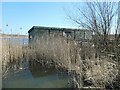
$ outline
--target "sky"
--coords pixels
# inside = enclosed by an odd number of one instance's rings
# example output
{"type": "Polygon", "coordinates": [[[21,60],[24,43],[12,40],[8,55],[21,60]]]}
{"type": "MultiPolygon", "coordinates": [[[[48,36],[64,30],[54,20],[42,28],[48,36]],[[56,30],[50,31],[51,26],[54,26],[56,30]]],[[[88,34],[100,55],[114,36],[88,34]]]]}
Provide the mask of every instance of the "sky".
{"type": "Polygon", "coordinates": [[[28,34],[28,30],[34,26],[40,26],[55,27],[72,28],[77,28],[76,26],[72,24],[72,23],[67,17],[66,13],[66,9],[72,5],[72,3],[68,2],[67,3],[59,2],[3,2],[2,5],[2,32],[5,33],[12,34],[10,33],[17,34],[28,34]]]}
{"type": "MultiPolygon", "coordinates": [[[[70,2],[3,2],[1,3],[0,4],[0,13],[3,13],[1,14],[0,15],[0,31],[2,28],[2,33],[11,34],[22,34],[26,35],[28,34],[28,30],[34,26],[40,26],[53,27],[70,28],[78,28],[78,26],[77,26],[69,19],[68,18],[66,13],[71,13],[69,14],[73,13],[69,11],[75,11],[73,7],[77,4],[76,3],[70,2]]],[[[82,2],[77,2],[78,5],[81,4],[81,8],[84,8],[84,6],[82,2]]]]}

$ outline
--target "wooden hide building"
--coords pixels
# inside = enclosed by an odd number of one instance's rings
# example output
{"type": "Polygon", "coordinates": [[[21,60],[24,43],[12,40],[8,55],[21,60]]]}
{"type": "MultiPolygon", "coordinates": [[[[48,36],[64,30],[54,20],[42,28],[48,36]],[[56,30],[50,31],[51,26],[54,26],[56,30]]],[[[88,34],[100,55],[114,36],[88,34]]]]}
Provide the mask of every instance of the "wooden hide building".
{"type": "Polygon", "coordinates": [[[53,35],[53,34],[57,36],[58,34],[64,37],[68,38],[72,40],[81,41],[87,41],[92,39],[93,32],[89,30],[81,29],[76,29],[68,28],[64,28],[50,27],[36,26],[34,26],[28,31],[29,35],[29,43],[30,41],[31,43],[32,39],[33,41],[36,36],[38,37],[42,37],[44,35],[53,35]]]}

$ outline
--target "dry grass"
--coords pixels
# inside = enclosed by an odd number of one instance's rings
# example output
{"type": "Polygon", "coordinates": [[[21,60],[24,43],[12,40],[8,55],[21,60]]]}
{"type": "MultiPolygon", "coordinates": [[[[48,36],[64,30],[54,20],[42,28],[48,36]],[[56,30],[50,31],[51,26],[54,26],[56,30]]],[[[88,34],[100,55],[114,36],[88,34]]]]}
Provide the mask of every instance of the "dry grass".
{"type": "Polygon", "coordinates": [[[100,60],[98,60],[94,61],[96,60],[92,61],[94,60],[88,60],[87,63],[84,68],[85,68],[85,72],[84,76],[85,80],[90,80],[92,82],[93,86],[98,86],[105,87],[106,84],[111,84],[116,77],[116,76],[118,73],[118,69],[116,63],[110,62],[106,59],[108,58],[100,60]]]}
{"type": "Polygon", "coordinates": [[[26,57],[25,53],[27,49],[28,48],[24,49],[24,47],[20,42],[8,39],[3,39],[2,42],[2,69],[3,75],[4,77],[10,68],[14,68],[14,70],[18,70],[20,67],[20,62],[21,62],[26,59],[26,57]]]}
{"type": "MultiPolygon", "coordinates": [[[[81,78],[82,73],[85,79],[86,80],[91,80],[93,86],[100,86],[104,87],[106,84],[110,84],[115,79],[118,72],[117,64],[113,62],[110,62],[109,58],[104,58],[101,60],[95,59],[93,54],[91,53],[94,53],[94,48],[92,47],[86,47],[82,48],[78,47],[77,43],[74,41],[69,41],[67,42],[65,38],[61,37],[53,37],[45,36],[43,37],[38,39],[38,37],[35,41],[33,47],[34,45],[34,51],[32,55],[36,57],[33,59],[34,61],[37,56],[42,63],[42,60],[47,60],[49,64],[50,59],[51,60],[53,60],[53,61],[56,65],[56,67],[61,67],[67,69],[69,73],[70,72],[74,70],[75,70],[76,73],[80,75],[81,78]],[[86,59],[88,60],[85,60],[86,64],[85,64],[81,58],[82,55],[83,57],[83,53],[85,54],[87,58],[86,59]],[[85,53],[84,51],[85,49],[85,53]],[[84,71],[83,69],[84,67],[84,71]]],[[[80,81],[75,80],[77,84],[78,84],[82,83],[77,81],[80,81]]]]}
{"type": "MultiPolygon", "coordinates": [[[[34,60],[42,64],[43,66],[48,65],[48,66],[55,65],[56,69],[59,68],[63,68],[67,70],[70,72],[74,70],[80,76],[80,80],[83,75],[86,81],[87,80],[91,80],[94,87],[95,86],[103,86],[103,88],[106,83],[113,83],[111,82],[115,79],[118,72],[117,64],[112,62],[109,62],[108,58],[105,58],[101,60],[95,59],[92,53],[94,53],[94,50],[92,46],[92,48],[88,48],[86,49],[78,47],[77,43],[75,41],[67,40],[64,38],[60,36],[50,36],[44,35],[44,37],[38,38],[37,36],[33,43],[29,46],[24,46],[18,42],[12,41],[14,42],[4,41],[3,39],[2,46],[2,62],[3,62],[2,66],[4,74],[9,66],[11,65],[9,64],[16,64],[16,62],[19,62],[25,60],[34,60]],[[86,56],[88,56],[88,58],[86,58],[85,62],[85,64],[81,58],[83,55],[83,51],[86,50],[86,56]]],[[[80,88],[81,82],[81,81],[77,79],[75,81],[79,86],[80,88]]]]}
{"type": "Polygon", "coordinates": [[[39,38],[38,37],[35,41],[34,39],[34,44],[31,45],[33,51],[32,52],[31,56],[32,60],[38,60],[42,62],[42,60],[47,61],[49,62],[47,63],[51,63],[48,61],[53,61],[56,65],[57,67],[61,66],[59,67],[68,68],[66,69],[70,68],[70,64],[72,63],[73,64],[78,63],[76,62],[80,60],[81,59],[77,56],[79,52],[79,50],[77,46],[76,42],[72,41],[66,42],[68,41],[64,38],[59,36],[57,37],[52,36],[50,37],[46,35],[46,36],[39,38]]]}

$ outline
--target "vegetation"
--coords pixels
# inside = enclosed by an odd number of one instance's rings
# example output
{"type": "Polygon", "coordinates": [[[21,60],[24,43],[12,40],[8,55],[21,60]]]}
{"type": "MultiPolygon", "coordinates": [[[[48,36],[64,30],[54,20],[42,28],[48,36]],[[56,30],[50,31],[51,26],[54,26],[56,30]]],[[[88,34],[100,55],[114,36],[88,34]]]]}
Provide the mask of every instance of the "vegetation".
{"type": "Polygon", "coordinates": [[[20,67],[20,62],[21,62],[26,59],[26,58],[25,54],[27,49],[28,48],[24,49],[24,46],[18,41],[7,39],[2,39],[2,67],[3,77],[7,74],[10,68],[14,68],[14,70],[18,70],[20,67]]]}
{"type": "Polygon", "coordinates": [[[81,88],[84,86],[107,87],[105,86],[107,85],[111,85],[116,78],[116,77],[118,74],[118,65],[116,60],[115,62],[112,58],[108,57],[104,57],[100,58],[99,57],[95,58],[94,53],[95,55],[95,50],[93,46],[91,44],[89,47],[85,47],[79,46],[79,45],[76,41],[70,40],[67,39],[58,35],[53,35],[51,36],[45,35],[41,37],[36,37],[30,45],[25,45],[18,42],[12,41],[7,41],[3,39],[2,48],[2,62],[3,78],[5,77],[8,72],[10,68],[14,68],[15,72],[16,71],[20,69],[21,62],[25,61],[23,60],[35,61],[40,64],[36,64],[38,65],[42,65],[44,67],[50,67],[54,66],[56,70],[61,71],[60,69],[64,70],[69,74],[67,75],[72,75],[72,81],[74,82],[74,86],[78,86],[76,87],[81,88]],[[85,58],[82,57],[85,56],[85,58]]]}
{"type": "Polygon", "coordinates": [[[11,72],[11,67],[14,73],[22,69],[21,66],[24,61],[29,62],[30,66],[29,65],[30,68],[35,67],[38,65],[44,67],[49,67],[47,68],[55,67],[55,70],[60,72],[65,71],[70,77],[71,75],[71,81],[68,82],[70,83],[74,83],[73,87],[77,88],[90,87],[100,87],[108,89],[114,88],[115,90],[120,89],[120,39],[120,35],[117,22],[116,21],[116,15],[117,15],[115,3],[107,2],[86,2],[87,8],[84,10],[78,7],[77,8],[79,15],[81,15],[80,17],[68,14],[68,17],[81,28],[93,31],[94,33],[93,41],[92,42],[88,42],[88,45],[83,45],[84,43],[83,41],[81,46],[77,41],[76,41],[69,39],[63,37],[58,34],[49,36],[50,35],[44,35],[40,37],[38,36],[37,35],[29,45],[24,44],[24,41],[21,43],[18,41],[7,39],[2,39],[2,69],[3,79],[6,77],[9,72],[11,72]],[[110,40],[109,36],[111,31],[115,32],[113,40],[110,40]]]}
{"type": "MultiPolygon", "coordinates": [[[[84,4],[84,8],[80,8],[80,7],[76,5],[74,10],[75,12],[75,14],[72,10],[73,13],[71,13],[71,12],[67,14],[68,18],[72,21],[78,26],[81,28],[86,28],[84,29],[90,30],[94,32],[94,37],[93,42],[95,46],[94,48],[95,50],[96,58],[103,59],[101,60],[110,61],[111,63],[111,59],[109,57],[113,58],[112,59],[112,63],[114,61],[118,62],[117,63],[118,69],[120,73],[120,67],[119,69],[120,63],[120,33],[119,24],[117,20],[119,19],[117,17],[118,13],[118,3],[112,2],[101,2],[95,1],[97,2],[85,2],[84,4]],[[114,31],[113,37],[114,35],[114,39],[111,40],[110,35],[111,37],[111,32],[113,33],[114,31]]],[[[118,77],[119,78],[120,78],[119,74],[118,77]]],[[[101,61],[103,62],[105,61],[101,61]]],[[[120,86],[120,83],[119,84],[120,86]]]]}
{"type": "MultiPolygon", "coordinates": [[[[117,19],[118,21],[118,3],[112,2],[101,2],[95,1],[97,2],[87,2],[83,3],[84,7],[85,8],[80,8],[77,4],[76,6],[74,10],[75,10],[75,14],[73,11],[73,15],[71,12],[67,14],[68,18],[76,24],[81,28],[86,28],[84,29],[90,30],[94,32],[94,37],[93,41],[95,45],[95,48],[97,52],[100,51],[98,52],[106,53],[106,50],[107,52],[111,48],[113,47],[110,47],[110,43],[114,46],[113,48],[114,52],[118,52],[120,51],[116,48],[119,48],[120,50],[120,47],[118,47],[120,44],[120,34],[119,25],[117,19]],[[112,39],[111,37],[113,35],[112,39]],[[112,35],[110,34],[112,33],[112,35]],[[119,51],[116,51],[117,50],[119,51]]],[[[119,54],[116,55],[119,56],[119,54]]]]}

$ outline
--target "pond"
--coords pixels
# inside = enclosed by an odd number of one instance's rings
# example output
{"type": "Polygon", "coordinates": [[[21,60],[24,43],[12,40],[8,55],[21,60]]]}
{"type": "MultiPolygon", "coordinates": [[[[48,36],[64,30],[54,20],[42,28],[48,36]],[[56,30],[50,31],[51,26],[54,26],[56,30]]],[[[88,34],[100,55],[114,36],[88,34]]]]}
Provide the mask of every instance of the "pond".
{"type": "MultiPolygon", "coordinates": [[[[31,63],[29,61],[25,61],[21,63],[22,62],[14,62],[14,65],[12,62],[12,65],[13,67],[19,63],[20,63],[22,64],[20,65],[18,70],[16,71],[12,70],[14,69],[12,67],[8,72],[6,76],[2,81],[2,88],[68,88],[69,86],[68,82],[69,82],[70,79],[67,73],[65,72],[59,72],[58,74],[58,72],[53,69],[55,68],[50,68],[44,69],[47,67],[43,66],[45,67],[39,67],[41,66],[38,62],[34,67],[34,65],[31,68],[31,63]]],[[[2,39],[7,41],[7,40],[11,42],[13,41],[14,43],[14,41],[19,42],[22,44],[28,44],[28,39],[26,38],[2,38],[2,39]]],[[[34,62],[32,63],[33,64],[34,64],[34,62]]]]}
{"type": "Polygon", "coordinates": [[[68,83],[69,79],[68,74],[64,72],[59,72],[59,73],[55,71],[55,70],[51,68],[48,70],[45,69],[44,71],[44,69],[36,66],[35,69],[33,66],[31,70],[31,68],[28,62],[26,65],[25,61],[22,66],[17,72],[13,73],[12,69],[3,81],[2,88],[67,88],[69,87],[68,83]],[[38,68],[37,71],[36,69],[35,71],[36,67],[38,68]]]}

